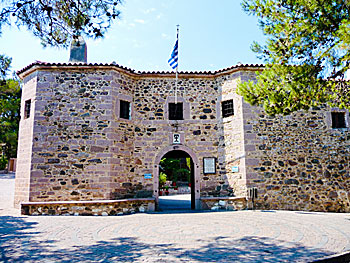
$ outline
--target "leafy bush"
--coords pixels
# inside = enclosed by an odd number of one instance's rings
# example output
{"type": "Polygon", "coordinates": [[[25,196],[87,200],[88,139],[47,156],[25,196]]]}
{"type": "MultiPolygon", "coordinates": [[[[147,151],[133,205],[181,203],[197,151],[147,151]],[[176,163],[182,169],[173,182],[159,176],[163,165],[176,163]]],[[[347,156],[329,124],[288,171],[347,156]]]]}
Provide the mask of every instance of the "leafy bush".
{"type": "Polygon", "coordinates": [[[6,169],[6,167],[8,163],[8,161],[6,157],[5,156],[1,156],[0,159],[0,170],[2,170],[6,169]]]}
{"type": "Polygon", "coordinates": [[[161,172],[159,176],[159,185],[162,186],[164,185],[167,179],[167,175],[165,173],[161,172]]]}

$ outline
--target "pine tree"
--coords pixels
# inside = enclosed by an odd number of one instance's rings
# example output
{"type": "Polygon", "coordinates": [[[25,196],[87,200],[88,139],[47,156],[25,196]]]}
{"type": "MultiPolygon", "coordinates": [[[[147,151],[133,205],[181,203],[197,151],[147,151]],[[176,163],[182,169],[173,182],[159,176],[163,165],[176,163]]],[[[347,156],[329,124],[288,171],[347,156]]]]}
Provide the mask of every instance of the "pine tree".
{"type": "Polygon", "coordinates": [[[243,96],[246,101],[253,105],[262,105],[269,115],[282,114],[286,115],[301,109],[306,109],[325,103],[335,107],[350,109],[349,83],[345,79],[346,73],[350,66],[350,1],[342,0],[243,0],[242,7],[247,13],[258,17],[260,26],[267,37],[267,43],[263,46],[255,42],[251,48],[267,64],[263,70],[257,73],[257,80],[239,84],[238,93],[243,96]]]}
{"type": "Polygon", "coordinates": [[[94,38],[98,38],[103,37],[113,20],[120,16],[120,12],[117,8],[122,0],[30,0],[17,0],[15,1],[2,1],[2,7],[0,11],[0,32],[2,26],[6,24],[10,25],[13,23],[19,27],[24,27],[30,31],[36,36],[40,38],[43,45],[58,46],[67,47],[72,37],[76,38],[81,35],[94,38]]]}

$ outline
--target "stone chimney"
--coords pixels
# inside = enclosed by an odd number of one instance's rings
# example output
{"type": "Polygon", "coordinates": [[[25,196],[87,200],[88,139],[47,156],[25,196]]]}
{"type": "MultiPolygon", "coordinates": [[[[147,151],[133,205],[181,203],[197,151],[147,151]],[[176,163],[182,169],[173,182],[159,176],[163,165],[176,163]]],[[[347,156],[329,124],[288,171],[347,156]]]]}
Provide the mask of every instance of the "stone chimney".
{"type": "Polygon", "coordinates": [[[77,39],[73,39],[71,43],[70,50],[70,57],[69,62],[87,62],[87,46],[82,36],[79,36],[77,39]]]}

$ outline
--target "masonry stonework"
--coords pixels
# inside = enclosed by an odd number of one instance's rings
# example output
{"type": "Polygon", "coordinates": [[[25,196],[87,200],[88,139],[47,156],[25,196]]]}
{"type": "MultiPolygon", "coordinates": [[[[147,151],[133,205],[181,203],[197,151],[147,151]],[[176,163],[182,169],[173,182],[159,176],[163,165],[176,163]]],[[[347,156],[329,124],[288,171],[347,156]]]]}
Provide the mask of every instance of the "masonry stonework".
{"type": "Polygon", "coordinates": [[[24,81],[22,101],[15,202],[18,207],[22,202],[22,210],[31,214],[49,213],[54,214],[78,214],[76,207],[80,205],[85,213],[93,214],[89,202],[93,202],[95,214],[117,214],[153,210],[158,200],[158,169],[160,159],[167,153],[174,150],[184,151],[191,156],[194,166],[196,209],[225,209],[230,210],[247,209],[251,200],[247,198],[247,190],[252,187],[258,187],[257,207],[265,209],[283,209],[349,212],[349,160],[350,156],[349,129],[332,129],[330,123],[330,109],[324,108],[314,109],[307,112],[299,112],[287,117],[268,117],[259,108],[248,105],[235,93],[238,82],[255,78],[255,71],[262,69],[260,65],[242,65],[215,72],[180,73],[176,97],[174,91],[175,81],[174,74],[163,72],[137,72],[112,64],[95,64],[79,63],[53,64],[36,62],[18,73],[24,81]],[[176,101],[183,104],[183,120],[168,120],[169,104],[176,101]],[[212,174],[203,174],[203,157],[214,157],[216,161],[216,172],[212,174]],[[234,115],[222,118],[221,102],[233,99],[234,115]],[[130,102],[130,118],[120,118],[120,101],[130,102]],[[32,99],[31,117],[24,119],[24,100],[32,99]],[[172,139],[174,133],[180,134],[181,143],[174,146],[172,139]],[[145,174],[152,174],[152,179],[146,179],[145,174]]]}

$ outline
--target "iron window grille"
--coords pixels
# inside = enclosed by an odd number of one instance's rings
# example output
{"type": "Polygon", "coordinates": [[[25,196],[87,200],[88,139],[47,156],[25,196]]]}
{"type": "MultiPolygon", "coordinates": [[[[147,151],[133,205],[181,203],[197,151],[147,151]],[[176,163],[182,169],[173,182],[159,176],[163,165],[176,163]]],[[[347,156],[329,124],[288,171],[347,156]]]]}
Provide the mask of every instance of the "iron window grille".
{"type": "Polygon", "coordinates": [[[229,100],[225,101],[222,101],[222,114],[223,118],[228,117],[234,115],[234,113],[233,100],[229,100]]]}

